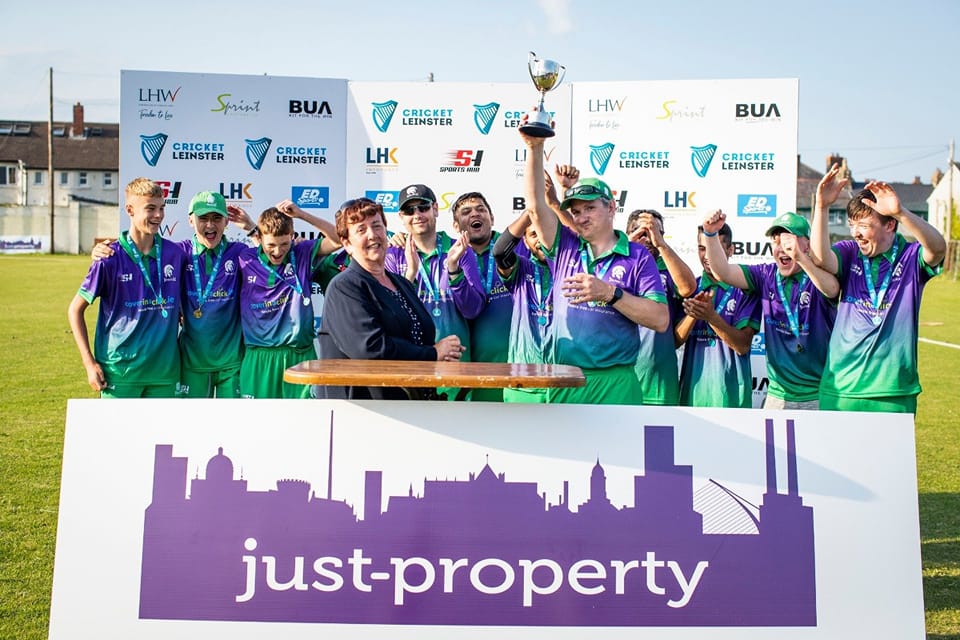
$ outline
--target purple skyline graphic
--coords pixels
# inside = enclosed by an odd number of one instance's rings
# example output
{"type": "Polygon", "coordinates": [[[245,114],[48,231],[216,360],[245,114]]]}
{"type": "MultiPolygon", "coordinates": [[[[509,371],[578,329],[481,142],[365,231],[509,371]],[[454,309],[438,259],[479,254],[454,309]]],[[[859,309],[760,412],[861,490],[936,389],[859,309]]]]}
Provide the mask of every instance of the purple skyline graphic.
{"type": "MultiPolygon", "coordinates": [[[[245,479],[235,479],[233,462],[220,450],[207,463],[205,477],[188,480],[187,458],[174,456],[172,444],[156,444],[152,501],[145,513],[139,617],[149,619],[215,620],[424,625],[597,626],[813,626],[817,625],[813,513],[799,495],[794,420],[787,420],[787,493],[778,493],[773,419],[765,420],[766,487],[752,533],[704,533],[702,515],[694,509],[693,466],[674,463],[674,426],[644,426],[643,474],[633,476],[633,503],[619,508],[607,498],[607,480],[599,459],[588,478],[566,480],[557,504],[550,503],[535,481],[509,481],[488,463],[466,480],[424,480],[423,493],[389,496],[383,510],[382,471],[364,469],[364,511],[360,518],[349,503],[332,498],[329,479],[326,497],[317,497],[306,480],[278,479],[275,491],[249,491],[245,479]],[[580,505],[569,504],[569,482],[589,482],[589,498],[580,505]]],[[[328,475],[333,469],[333,415],[328,475]]]]}

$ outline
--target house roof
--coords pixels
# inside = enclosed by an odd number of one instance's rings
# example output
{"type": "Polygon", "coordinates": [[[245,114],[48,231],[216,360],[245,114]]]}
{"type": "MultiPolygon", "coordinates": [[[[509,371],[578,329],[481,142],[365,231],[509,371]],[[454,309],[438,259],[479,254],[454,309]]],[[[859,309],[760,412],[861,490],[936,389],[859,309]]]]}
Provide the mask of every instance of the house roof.
{"type": "MultiPolygon", "coordinates": [[[[796,211],[812,211],[814,200],[818,185],[824,174],[801,162],[798,157],[797,182],[797,194],[796,211]]],[[[849,185],[834,204],[829,207],[833,210],[844,209],[855,193],[849,185]]]]}
{"type": "MultiPolygon", "coordinates": [[[[119,171],[119,123],[85,123],[85,137],[70,137],[71,123],[55,123],[53,125],[55,134],[53,138],[54,169],[61,170],[119,171]],[[67,135],[55,135],[61,130],[67,135]]],[[[24,162],[27,169],[46,169],[48,165],[47,148],[48,122],[29,122],[0,120],[0,162],[9,163],[24,162]]]]}

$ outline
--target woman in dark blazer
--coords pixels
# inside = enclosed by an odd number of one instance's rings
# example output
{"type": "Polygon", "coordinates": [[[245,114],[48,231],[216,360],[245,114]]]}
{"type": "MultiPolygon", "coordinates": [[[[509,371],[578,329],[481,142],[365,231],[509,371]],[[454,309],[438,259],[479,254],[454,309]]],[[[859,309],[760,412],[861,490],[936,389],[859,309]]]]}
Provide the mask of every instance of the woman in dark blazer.
{"type": "MultiPolygon", "coordinates": [[[[320,349],[323,358],[410,360],[459,360],[463,348],[457,335],[445,336],[437,342],[431,316],[418,297],[413,285],[401,276],[387,272],[384,267],[388,244],[386,219],[381,205],[367,198],[346,201],[336,215],[337,234],[350,258],[350,265],[330,281],[325,296],[321,330],[319,335],[320,349]]],[[[329,398],[368,399],[404,399],[409,396],[405,390],[388,387],[328,387],[315,387],[314,396],[329,398]]]]}

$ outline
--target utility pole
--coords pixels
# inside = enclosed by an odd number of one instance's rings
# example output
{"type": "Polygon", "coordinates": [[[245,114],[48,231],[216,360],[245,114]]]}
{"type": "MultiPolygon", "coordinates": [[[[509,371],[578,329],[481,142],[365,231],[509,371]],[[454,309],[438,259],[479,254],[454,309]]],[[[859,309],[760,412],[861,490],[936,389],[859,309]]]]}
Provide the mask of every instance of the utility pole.
{"type": "Polygon", "coordinates": [[[48,150],[48,167],[50,222],[50,253],[55,254],[55,213],[54,190],[54,166],[53,143],[53,67],[49,68],[49,104],[47,144],[48,150]]]}
{"type": "Polygon", "coordinates": [[[954,243],[952,236],[952,229],[954,213],[953,183],[954,165],[954,139],[950,139],[947,178],[947,213],[946,236],[948,252],[948,257],[952,260],[953,275],[955,281],[957,279],[958,265],[957,244],[954,243]]]}

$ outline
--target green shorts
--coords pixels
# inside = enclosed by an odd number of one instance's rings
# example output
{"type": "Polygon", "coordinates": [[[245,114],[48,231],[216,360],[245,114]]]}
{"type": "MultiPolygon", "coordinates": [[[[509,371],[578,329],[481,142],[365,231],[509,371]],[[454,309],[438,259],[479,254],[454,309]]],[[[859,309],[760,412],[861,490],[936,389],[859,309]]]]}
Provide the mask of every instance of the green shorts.
{"type": "Polygon", "coordinates": [[[821,394],[819,402],[820,410],[863,412],[916,413],[918,394],[902,396],[895,396],[868,398],[861,398],[841,397],[821,394]]]}
{"type": "Polygon", "coordinates": [[[316,352],[312,344],[308,347],[299,349],[287,346],[269,347],[246,347],[240,369],[240,393],[242,398],[310,398],[310,385],[292,384],[283,381],[283,376],[286,369],[305,360],[316,359],[316,352]]]}
{"type": "Polygon", "coordinates": [[[640,404],[642,395],[640,386],[633,364],[596,369],[582,369],[587,382],[584,387],[568,388],[547,388],[547,403],[601,404],[634,405],[640,404]]]}
{"type": "Polygon", "coordinates": [[[503,391],[503,401],[510,403],[547,403],[547,390],[534,388],[505,388],[503,391]]]}
{"type": "Polygon", "coordinates": [[[177,397],[184,398],[240,398],[240,364],[233,367],[216,371],[198,371],[182,367],[177,397]]]}
{"type": "Polygon", "coordinates": [[[109,398],[113,399],[122,398],[173,398],[177,397],[177,383],[151,385],[116,383],[112,383],[108,381],[106,388],[101,391],[101,398],[109,398]]]}

